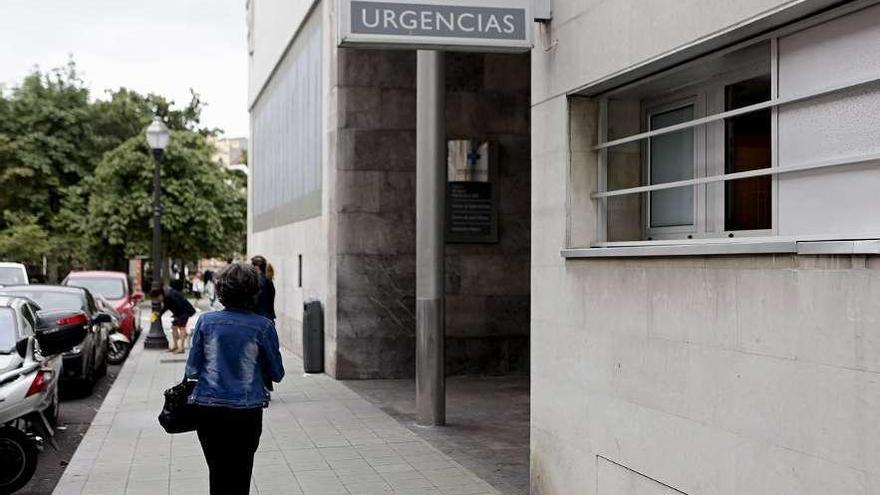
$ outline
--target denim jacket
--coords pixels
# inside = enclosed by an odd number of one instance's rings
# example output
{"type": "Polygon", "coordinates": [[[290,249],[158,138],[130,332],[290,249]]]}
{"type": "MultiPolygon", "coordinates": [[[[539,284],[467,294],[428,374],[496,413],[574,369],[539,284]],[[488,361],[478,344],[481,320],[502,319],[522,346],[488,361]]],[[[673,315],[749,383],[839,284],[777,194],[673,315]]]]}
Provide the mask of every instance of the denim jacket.
{"type": "Polygon", "coordinates": [[[280,382],[284,375],[277,334],[273,322],[248,310],[226,309],[221,311],[204,313],[199,317],[194,330],[191,349],[186,366],[186,377],[199,380],[189,399],[190,403],[208,406],[218,406],[244,409],[266,407],[268,397],[264,386],[271,382],[280,382]]]}

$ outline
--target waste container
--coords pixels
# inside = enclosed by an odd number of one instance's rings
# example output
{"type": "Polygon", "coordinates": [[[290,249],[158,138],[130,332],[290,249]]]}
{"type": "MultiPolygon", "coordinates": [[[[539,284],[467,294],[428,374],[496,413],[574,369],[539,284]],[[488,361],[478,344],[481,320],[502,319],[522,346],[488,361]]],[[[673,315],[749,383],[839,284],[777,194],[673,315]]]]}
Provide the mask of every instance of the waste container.
{"type": "Polygon", "coordinates": [[[324,370],[324,325],[323,310],[320,301],[314,300],[310,300],[304,303],[303,330],[303,355],[304,371],[307,373],[322,373],[324,370]]]}

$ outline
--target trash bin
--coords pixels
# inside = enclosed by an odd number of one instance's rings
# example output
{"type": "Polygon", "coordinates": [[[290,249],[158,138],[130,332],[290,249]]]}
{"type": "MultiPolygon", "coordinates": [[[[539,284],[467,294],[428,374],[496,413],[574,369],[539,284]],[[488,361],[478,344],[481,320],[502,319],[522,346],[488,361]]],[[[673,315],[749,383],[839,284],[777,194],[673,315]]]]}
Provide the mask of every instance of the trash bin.
{"type": "Polygon", "coordinates": [[[320,301],[315,300],[311,300],[304,303],[303,330],[303,355],[304,371],[307,373],[323,373],[324,369],[324,325],[323,310],[320,301]]]}

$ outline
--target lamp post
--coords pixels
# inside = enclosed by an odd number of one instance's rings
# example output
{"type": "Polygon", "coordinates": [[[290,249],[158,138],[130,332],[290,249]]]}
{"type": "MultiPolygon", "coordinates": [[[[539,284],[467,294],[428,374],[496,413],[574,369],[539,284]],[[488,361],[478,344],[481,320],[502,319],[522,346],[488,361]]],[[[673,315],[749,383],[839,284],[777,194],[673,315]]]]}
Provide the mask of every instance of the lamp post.
{"type": "MultiPolygon", "coordinates": [[[[156,116],[146,131],[146,138],[153,155],[155,166],[153,186],[153,228],[152,251],[152,290],[162,289],[161,219],[162,214],[160,181],[161,177],[161,160],[170,140],[170,133],[160,117],[156,116]]],[[[154,297],[152,301],[150,330],[144,342],[145,348],[160,349],[167,349],[169,345],[161,322],[161,314],[162,304],[154,297]]]]}

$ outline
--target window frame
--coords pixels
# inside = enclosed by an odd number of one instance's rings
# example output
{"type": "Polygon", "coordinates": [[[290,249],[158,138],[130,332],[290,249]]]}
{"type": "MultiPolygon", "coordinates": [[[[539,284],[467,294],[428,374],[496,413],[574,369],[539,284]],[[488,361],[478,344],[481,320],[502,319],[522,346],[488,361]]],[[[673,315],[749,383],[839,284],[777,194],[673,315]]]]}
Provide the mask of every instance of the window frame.
{"type": "MultiPolygon", "coordinates": [[[[780,40],[790,35],[876,6],[876,0],[857,0],[802,19],[772,27],[760,34],[722,45],[672,63],[649,63],[653,70],[636,69],[616,74],[580,87],[568,94],[569,106],[576,96],[593,99],[598,118],[597,133],[582,141],[594,154],[597,179],[588,178],[592,207],[584,210],[590,216],[584,217],[571,208],[576,204],[586,203],[581,199],[568,202],[565,246],[560,253],[565,259],[594,258],[752,254],[861,254],[880,255],[880,230],[871,231],[783,234],[778,231],[780,215],[779,192],[782,175],[832,170],[838,167],[873,166],[880,162],[880,153],[850,155],[785,166],[780,163],[779,132],[780,110],[787,105],[808,102],[877,84],[880,80],[875,76],[852,78],[806,92],[780,96],[777,47],[780,40]],[[724,188],[727,182],[741,178],[763,176],[772,176],[772,230],[746,231],[724,231],[724,208],[715,208],[721,214],[716,223],[719,232],[736,234],[733,238],[716,236],[705,238],[640,241],[608,241],[608,202],[611,198],[663,189],[655,187],[630,187],[609,191],[606,170],[611,147],[645,139],[654,134],[642,133],[608,139],[608,97],[642,84],[655,82],[668,74],[709,61],[716,60],[762,42],[771,43],[771,100],[748,109],[725,112],[721,115],[711,113],[686,125],[696,127],[723,126],[724,119],[766,108],[771,110],[771,125],[772,141],[771,167],[747,172],[719,174],[683,182],[715,188],[724,188]]],[[[592,127],[589,121],[575,124],[569,111],[569,131],[592,127]]],[[[570,174],[567,194],[572,195],[575,179],[579,183],[585,179],[570,174]]],[[[590,165],[591,157],[586,157],[586,165],[590,165]]],[[[720,152],[724,153],[723,138],[720,152]]]]}
{"type": "MultiPolygon", "coordinates": [[[[642,195],[641,239],[636,241],[611,241],[615,243],[647,242],[704,239],[718,239],[742,237],[771,237],[777,235],[778,217],[778,175],[771,176],[771,228],[756,230],[725,230],[725,182],[694,185],[694,224],[687,226],[651,227],[651,191],[642,195]]],[[[768,60],[744,61],[711,78],[673,92],[641,100],[640,126],[643,132],[650,131],[650,116],[690,105],[694,106],[694,120],[724,112],[726,86],[768,74],[771,80],[771,99],[777,98],[778,74],[776,38],[771,38],[767,44],[768,60]]],[[[694,179],[724,174],[726,169],[725,120],[694,127],[694,179]]],[[[778,166],[778,148],[777,107],[771,109],[771,169],[778,166]]],[[[642,160],[642,184],[650,185],[650,137],[640,141],[642,160]]],[[[612,94],[600,98],[600,141],[606,141],[608,134],[608,102],[612,94]]],[[[607,190],[607,148],[599,151],[599,182],[602,190],[607,190]]],[[[608,210],[601,200],[598,236],[603,243],[607,241],[608,210]]]]}
{"type": "MultiPolygon", "coordinates": [[[[692,237],[704,231],[706,210],[705,187],[700,185],[695,185],[693,198],[693,223],[689,225],[655,227],[651,225],[651,193],[646,193],[642,199],[642,239],[678,239],[683,235],[692,237]]],[[[685,92],[662,98],[642,101],[641,114],[640,118],[643,129],[650,130],[650,120],[652,116],[663,113],[692,106],[694,119],[704,115],[705,109],[705,94],[685,92]]],[[[694,133],[694,163],[693,178],[705,177],[706,159],[706,132],[704,127],[692,129],[694,133]]],[[[651,169],[651,139],[646,139],[641,142],[642,156],[642,182],[650,185],[651,169]]]]}
{"type": "MultiPolygon", "coordinates": [[[[725,230],[725,216],[726,182],[717,182],[705,185],[707,194],[707,203],[713,206],[709,208],[715,213],[707,220],[707,232],[713,233],[709,237],[760,237],[775,236],[778,231],[778,175],[771,176],[771,228],[752,230],[725,230]],[[709,228],[709,220],[712,228],[709,228]]],[[[757,63],[751,63],[735,71],[727,71],[708,85],[706,110],[708,115],[724,112],[726,108],[726,87],[741,82],[766,74],[768,69],[757,63]]],[[[726,120],[700,127],[707,128],[707,176],[725,174],[727,162],[726,145],[726,120]]],[[[771,38],[770,43],[770,63],[769,72],[771,83],[770,99],[775,99],[778,95],[778,54],[776,38],[771,38]]],[[[771,163],[769,168],[778,168],[778,108],[774,106],[771,110],[771,163]]]]}

